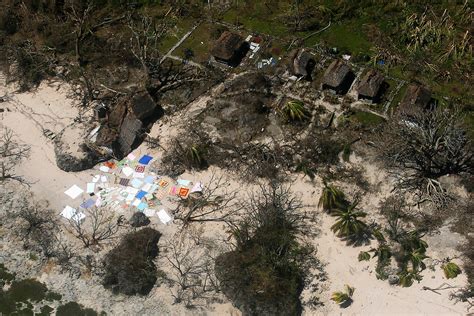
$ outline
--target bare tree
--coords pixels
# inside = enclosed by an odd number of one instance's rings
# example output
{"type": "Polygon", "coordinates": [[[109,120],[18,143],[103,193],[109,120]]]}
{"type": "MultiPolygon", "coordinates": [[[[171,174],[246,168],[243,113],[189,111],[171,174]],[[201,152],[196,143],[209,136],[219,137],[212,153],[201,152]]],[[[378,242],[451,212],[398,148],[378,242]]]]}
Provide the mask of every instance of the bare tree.
{"type": "Polygon", "coordinates": [[[84,96],[83,101],[83,105],[86,106],[90,101],[94,99],[94,76],[85,72],[84,65],[84,61],[82,52],[82,48],[85,41],[98,30],[106,26],[120,21],[126,18],[125,14],[114,17],[103,17],[97,14],[96,13],[96,7],[93,0],[82,1],[74,0],[67,0],[65,4],[65,11],[69,20],[73,23],[74,43],[75,56],[78,70],[85,86],[87,92],[84,96]]]}
{"type": "Polygon", "coordinates": [[[269,184],[263,183],[259,183],[259,189],[249,194],[247,201],[240,203],[242,208],[245,209],[245,218],[237,225],[233,226],[235,236],[238,244],[244,245],[253,238],[255,232],[263,227],[279,227],[284,224],[289,234],[297,235],[301,233],[305,235],[309,233],[307,220],[310,218],[307,213],[302,210],[304,206],[299,198],[292,193],[290,186],[285,186],[278,182],[270,182],[269,184]]]}
{"type": "Polygon", "coordinates": [[[162,19],[163,22],[158,25],[152,17],[136,14],[129,14],[127,17],[127,25],[131,32],[130,41],[130,50],[134,57],[141,63],[143,70],[148,77],[151,71],[149,67],[150,63],[157,63],[159,60],[159,53],[158,46],[162,37],[167,33],[169,26],[165,19],[162,19]]]}
{"type": "Polygon", "coordinates": [[[130,38],[130,52],[140,63],[148,84],[150,84],[149,88],[152,94],[160,94],[172,90],[189,83],[201,81],[208,73],[195,67],[186,65],[176,65],[175,63],[166,61],[160,56],[159,49],[159,45],[162,39],[168,32],[173,22],[166,17],[173,11],[169,10],[158,24],[152,17],[134,12],[127,15],[127,25],[131,33],[130,38]]]}
{"type": "Polygon", "coordinates": [[[57,218],[53,211],[49,208],[47,201],[35,201],[33,195],[23,187],[13,182],[9,185],[1,186],[0,195],[0,212],[1,220],[4,226],[9,228],[5,231],[20,239],[24,248],[38,253],[47,258],[54,257],[57,244],[57,237],[59,233],[57,222],[57,218]]]}
{"type": "Polygon", "coordinates": [[[24,180],[21,176],[15,175],[15,168],[25,159],[29,157],[30,151],[30,147],[26,145],[20,143],[15,140],[14,134],[12,130],[6,127],[4,127],[2,131],[2,135],[0,137],[0,182],[7,179],[11,179],[16,180],[20,182],[24,182],[24,180]]]}
{"type": "Polygon", "coordinates": [[[115,237],[122,225],[124,219],[123,214],[117,217],[113,211],[105,207],[95,207],[85,210],[86,219],[80,221],[76,216],[68,220],[69,224],[66,228],[68,230],[83,243],[84,247],[98,246],[103,242],[115,237]]]}
{"type": "Polygon", "coordinates": [[[208,182],[204,186],[203,192],[191,193],[186,199],[182,199],[175,211],[175,219],[181,220],[183,222],[183,226],[187,226],[192,222],[227,222],[239,211],[235,204],[236,191],[230,190],[229,187],[230,184],[224,175],[218,175],[214,172],[213,172],[208,182]]]}
{"type": "Polygon", "coordinates": [[[217,246],[210,240],[204,237],[202,229],[195,229],[191,228],[181,231],[174,235],[163,249],[163,257],[171,272],[166,276],[166,280],[173,286],[169,289],[176,303],[184,303],[187,308],[205,305],[215,298],[215,294],[218,290],[218,281],[214,274],[214,260],[219,252],[217,246]]]}
{"type": "Polygon", "coordinates": [[[380,145],[380,154],[389,164],[398,180],[397,188],[404,190],[416,190],[419,197],[420,203],[427,200],[439,205],[445,205],[449,198],[445,189],[439,181],[439,177],[450,174],[472,173],[474,169],[474,153],[472,144],[461,125],[463,115],[458,111],[440,110],[434,111],[416,111],[408,113],[402,113],[393,119],[384,132],[384,136],[380,145]]]}

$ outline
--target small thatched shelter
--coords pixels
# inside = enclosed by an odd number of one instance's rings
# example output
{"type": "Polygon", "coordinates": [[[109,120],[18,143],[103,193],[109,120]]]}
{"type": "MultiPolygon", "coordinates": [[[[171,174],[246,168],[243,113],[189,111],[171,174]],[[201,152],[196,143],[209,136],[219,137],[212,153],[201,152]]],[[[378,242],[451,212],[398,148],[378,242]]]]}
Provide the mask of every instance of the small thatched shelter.
{"type": "Polygon", "coordinates": [[[337,59],[332,62],[326,70],[323,77],[322,85],[322,89],[330,89],[334,91],[339,94],[344,94],[347,92],[355,77],[350,68],[343,60],[337,59]]]}
{"type": "Polygon", "coordinates": [[[412,109],[429,109],[431,101],[431,92],[425,87],[417,83],[412,83],[408,86],[403,98],[400,103],[399,108],[405,111],[412,109]]]}
{"type": "Polygon", "coordinates": [[[143,122],[131,115],[127,115],[124,120],[122,124],[118,138],[115,142],[113,146],[114,153],[120,158],[126,154],[124,153],[129,153],[133,150],[134,146],[139,140],[142,136],[143,132],[143,122]]]}
{"type": "Polygon", "coordinates": [[[295,76],[309,78],[313,69],[315,65],[315,61],[313,55],[303,49],[299,49],[301,50],[296,50],[292,53],[290,62],[289,67],[290,72],[295,76]]]}
{"type": "Polygon", "coordinates": [[[367,71],[364,76],[360,80],[357,88],[358,98],[361,99],[367,99],[371,100],[375,102],[379,99],[381,90],[384,80],[384,76],[378,71],[374,69],[370,69],[372,70],[367,71]]]}
{"type": "Polygon", "coordinates": [[[139,120],[144,120],[150,117],[155,113],[156,109],[156,104],[147,91],[141,93],[135,94],[131,101],[131,109],[136,118],[141,119],[139,120]]]}
{"type": "Polygon", "coordinates": [[[231,66],[237,66],[240,62],[247,52],[249,48],[249,44],[239,35],[235,33],[228,31],[224,31],[219,38],[215,43],[211,51],[212,56],[218,61],[227,64],[231,66]]]}

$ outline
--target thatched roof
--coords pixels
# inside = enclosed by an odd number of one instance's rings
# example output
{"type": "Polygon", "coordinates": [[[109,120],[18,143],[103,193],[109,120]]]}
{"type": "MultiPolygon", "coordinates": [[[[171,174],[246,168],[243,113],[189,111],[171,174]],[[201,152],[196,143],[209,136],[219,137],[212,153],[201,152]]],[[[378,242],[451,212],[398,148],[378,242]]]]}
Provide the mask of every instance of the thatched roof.
{"type": "Polygon", "coordinates": [[[413,83],[408,86],[405,94],[400,104],[400,108],[408,109],[414,106],[418,107],[422,109],[426,109],[430,103],[431,97],[431,92],[425,87],[417,83],[413,83]]]}
{"type": "Polygon", "coordinates": [[[156,104],[149,94],[145,91],[134,96],[131,101],[131,109],[136,118],[143,120],[149,117],[154,114],[156,108],[156,104]]]}
{"type": "Polygon", "coordinates": [[[214,47],[212,48],[211,53],[214,57],[224,60],[229,60],[233,57],[235,52],[241,47],[244,41],[242,37],[239,35],[228,31],[224,31],[219,38],[215,43],[214,47]]]}
{"type": "Polygon", "coordinates": [[[337,87],[341,85],[344,81],[347,75],[350,73],[351,69],[346,63],[339,59],[332,62],[326,70],[323,77],[323,84],[332,87],[337,87]]]}
{"type": "MultiPolygon", "coordinates": [[[[127,115],[124,120],[121,128],[118,140],[119,149],[118,147],[118,153],[128,153],[132,151],[132,146],[140,135],[140,132],[143,127],[143,123],[138,119],[137,119],[131,115],[127,115]]],[[[116,153],[117,155],[117,150],[116,153]]]]}
{"type": "Polygon", "coordinates": [[[362,77],[358,85],[358,89],[357,90],[359,95],[361,95],[372,98],[376,97],[379,91],[384,80],[384,76],[378,71],[374,69],[371,69],[362,77]]]}
{"type": "Polygon", "coordinates": [[[126,99],[121,99],[112,108],[108,117],[107,124],[108,125],[113,128],[117,128],[118,129],[120,127],[127,112],[127,108],[128,100],[126,99]]]}
{"type": "Polygon", "coordinates": [[[308,52],[302,49],[303,50],[296,51],[294,55],[294,57],[290,65],[292,73],[295,75],[302,76],[306,76],[308,75],[307,71],[308,63],[313,62],[314,62],[314,59],[312,55],[308,52]]]}

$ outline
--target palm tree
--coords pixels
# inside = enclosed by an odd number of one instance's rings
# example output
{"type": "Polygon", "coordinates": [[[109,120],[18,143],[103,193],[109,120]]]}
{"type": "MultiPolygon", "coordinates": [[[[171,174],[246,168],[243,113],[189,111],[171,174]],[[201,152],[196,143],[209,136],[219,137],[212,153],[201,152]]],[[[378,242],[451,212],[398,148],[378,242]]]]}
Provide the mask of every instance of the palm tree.
{"type": "Polygon", "coordinates": [[[318,203],[318,207],[322,207],[324,211],[330,212],[335,209],[339,208],[343,205],[345,200],[345,196],[343,192],[337,188],[333,186],[329,185],[325,182],[324,183],[324,188],[318,203]]]}
{"type": "Polygon", "coordinates": [[[421,253],[425,253],[427,248],[428,248],[428,244],[423,240],[421,239],[423,236],[418,230],[414,230],[409,232],[404,236],[402,237],[401,244],[405,252],[410,252],[414,250],[418,250],[421,253]]]}
{"type": "Polygon", "coordinates": [[[346,284],[345,286],[345,290],[343,291],[339,291],[332,293],[331,300],[335,301],[337,304],[341,304],[348,303],[352,301],[352,297],[355,290],[355,288],[350,286],[346,284]]]}
{"type": "Polygon", "coordinates": [[[414,280],[418,281],[418,282],[422,280],[422,276],[416,271],[410,270],[403,270],[398,274],[399,276],[399,285],[403,287],[410,287],[413,283],[414,280]]]}
{"type": "Polygon", "coordinates": [[[314,170],[310,167],[306,161],[305,161],[298,163],[298,165],[296,166],[296,170],[297,172],[301,172],[305,175],[309,177],[311,180],[312,181],[314,180],[315,176],[314,170]]]}
{"type": "Polygon", "coordinates": [[[283,113],[288,119],[293,121],[297,120],[302,121],[309,118],[308,112],[305,108],[303,102],[295,100],[291,100],[293,101],[288,101],[282,109],[283,113]]]}
{"type": "Polygon", "coordinates": [[[355,210],[357,203],[355,203],[343,209],[335,210],[334,215],[338,218],[335,223],[331,226],[331,230],[339,237],[353,237],[360,236],[367,229],[367,225],[362,221],[357,218],[362,218],[368,215],[364,212],[355,210]]]}
{"type": "Polygon", "coordinates": [[[193,164],[200,166],[202,163],[203,162],[200,148],[196,145],[191,145],[193,146],[189,146],[188,150],[188,154],[190,159],[193,164]]]}
{"type": "Polygon", "coordinates": [[[387,270],[386,272],[386,267],[390,265],[392,255],[392,251],[388,245],[383,242],[379,242],[379,246],[377,248],[373,248],[369,250],[369,252],[373,252],[373,258],[377,257],[376,274],[377,279],[386,280],[388,277],[387,270]]]}
{"type": "Polygon", "coordinates": [[[378,248],[373,248],[368,251],[375,253],[373,254],[373,258],[377,257],[378,262],[381,263],[385,263],[389,261],[392,255],[392,254],[391,250],[389,246],[385,244],[381,244],[378,248]]]}
{"type": "Polygon", "coordinates": [[[418,249],[407,253],[407,254],[405,258],[405,263],[411,262],[413,272],[414,271],[421,271],[427,268],[423,261],[425,259],[429,257],[425,255],[423,250],[419,249],[418,249]]]}

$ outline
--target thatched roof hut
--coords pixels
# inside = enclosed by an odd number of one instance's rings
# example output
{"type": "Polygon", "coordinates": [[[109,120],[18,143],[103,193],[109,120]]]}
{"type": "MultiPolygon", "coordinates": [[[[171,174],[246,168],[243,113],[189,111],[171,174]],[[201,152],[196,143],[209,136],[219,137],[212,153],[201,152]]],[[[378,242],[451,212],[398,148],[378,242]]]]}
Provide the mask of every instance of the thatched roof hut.
{"type": "Polygon", "coordinates": [[[156,108],[156,104],[147,91],[137,94],[132,98],[130,106],[132,111],[136,118],[143,120],[148,118],[152,116],[155,112],[156,108]]]}
{"type": "Polygon", "coordinates": [[[297,76],[308,77],[311,73],[311,72],[315,65],[315,61],[313,55],[303,49],[297,50],[293,52],[289,67],[292,74],[297,76]]]}
{"type": "Polygon", "coordinates": [[[224,31],[219,38],[215,43],[211,51],[212,56],[217,60],[231,65],[238,64],[240,60],[245,54],[248,49],[248,45],[240,35],[233,33],[229,31],[224,31]]]}
{"type": "Polygon", "coordinates": [[[132,115],[127,115],[123,121],[118,138],[114,144],[114,153],[120,158],[132,151],[133,146],[142,135],[143,123],[132,115]]]}
{"type": "Polygon", "coordinates": [[[340,59],[337,59],[332,62],[326,70],[323,77],[322,86],[323,89],[331,89],[337,92],[342,94],[346,92],[349,88],[354,78],[354,76],[349,66],[345,62],[340,59]]]}
{"type": "Polygon", "coordinates": [[[378,99],[379,93],[381,90],[382,85],[384,81],[384,77],[378,70],[372,69],[365,73],[365,74],[361,79],[358,85],[357,90],[359,99],[363,98],[368,99],[375,101],[378,99]]]}
{"type": "Polygon", "coordinates": [[[407,110],[415,107],[421,109],[428,109],[430,104],[431,98],[431,92],[425,87],[417,83],[411,83],[407,88],[404,96],[399,105],[400,109],[407,110]]]}

